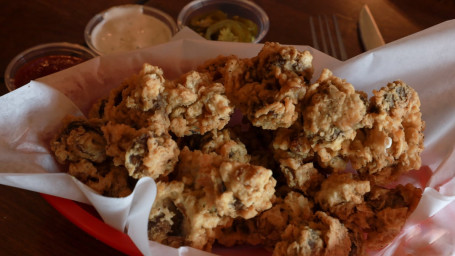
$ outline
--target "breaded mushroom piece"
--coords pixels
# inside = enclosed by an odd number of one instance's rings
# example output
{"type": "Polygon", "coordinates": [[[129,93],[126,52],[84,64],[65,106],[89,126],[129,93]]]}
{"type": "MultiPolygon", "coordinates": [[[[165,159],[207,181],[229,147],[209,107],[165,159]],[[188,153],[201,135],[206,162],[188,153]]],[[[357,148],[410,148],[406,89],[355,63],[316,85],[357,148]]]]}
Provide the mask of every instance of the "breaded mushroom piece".
{"type": "Polygon", "coordinates": [[[153,239],[173,246],[188,245],[199,249],[210,250],[216,238],[216,229],[230,226],[235,218],[249,219],[270,208],[274,199],[275,185],[276,181],[273,179],[271,171],[259,166],[254,166],[244,163],[230,161],[214,153],[205,154],[200,151],[191,151],[185,147],[181,153],[179,162],[176,171],[176,179],[167,183],[159,183],[157,200],[152,208],[152,213],[150,219],[149,236],[153,239]],[[160,208],[164,209],[160,214],[160,208]]]}
{"type": "Polygon", "coordinates": [[[105,148],[107,143],[103,136],[101,128],[104,123],[102,120],[94,118],[88,119],[83,117],[67,116],[63,121],[63,126],[52,140],[51,143],[51,148],[57,160],[60,164],[66,164],[72,162],[77,162],[84,159],[97,163],[100,163],[106,160],[106,153],[105,148]]]}
{"type": "Polygon", "coordinates": [[[299,51],[293,47],[287,46],[283,46],[277,43],[266,43],[257,56],[250,59],[229,58],[224,68],[224,83],[228,97],[242,112],[251,122],[255,126],[270,130],[275,130],[281,127],[288,127],[292,125],[298,117],[297,107],[298,102],[305,96],[306,90],[313,73],[312,56],[308,51],[299,51]]]}
{"type": "Polygon", "coordinates": [[[225,94],[225,88],[221,83],[213,82],[208,74],[192,71],[183,75],[178,79],[170,83],[165,92],[167,104],[166,111],[169,115],[170,121],[170,129],[176,136],[181,137],[196,134],[204,134],[214,129],[221,130],[229,121],[234,108],[225,94]]]}
{"type": "Polygon", "coordinates": [[[324,69],[316,83],[311,86],[307,93],[305,102],[302,107],[303,127],[306,136],[309,140],[312,148],[317,154],[319,159],[319,163],[324,167],[330,167],[336,170],[344,170],[346,167],[346,162],[341,154],[342,148],[348,146],[355,137],[358,129],[364,126],[363,121],[367,111],[367,99],[366,94],[358,92],[354,89],[353,85],[340,78],[334,76],[330,70],[324,69]]]}
{"type": "Polygon", "coordinates": [[[177,180],[182,180],[185,184],[197,190],[204,191],[211,204],[216,206],[216,211],[222,216],[228,216],[232,218],[241,217],[246,219],[254,217],[259,213],[271,207],[274,196],[276,180],[272,176],[272,171],[261,166],[256,166],[245,163],[231,161],[213,153],[209,154],[205,154],[198,150],[192,151],[185,147],[181,152],[179,162],[177,168],[178,176],[177,180]]]}
{"type": "Polygon", "coordinates": [[[420,106],[420,101],[417,92],[402,81],[395,81],[382,88],[378,91],[373,91],[374,95],[370,100],[370,106],[364,121],[366,127],[359,130],[356,137],[349,147],[347,154],[350,161],[354,169],[359,170],[360,174],[378,184],[386,184],[396,179],[402,174],[414,169],[419,169],[421,165],[421,161],[420,154],[423,150],[423,144],[425,124],[421,117],[420,106]]]}
{"type": "Polygon", "coordinates": [[[136,129],[145,128],[152,130],[156,134],[162,134],[168,131],[170,123],[165,107],[166,103],[163,93],[166,86],[166,82],[161,68],[148,64],[144,64],[141,70],[124,81],[121,86],[111,91],[110,95],[106,99],[102,99],[99,103],[94,105],[94,109],[91,110],[92,115],[99,115],[101,119],[115,123],[126,124],[136,129]]]}
{"type": "Polygon", "coordinates": [[[76,178],[83,183],[102,195],[112,197],[123,197],[128,196],[132,192],[132,188],[129,183],[128,172],[123,166],[114,166],[113,164],[106,162],[99,164],[83,159],[77,162],[71,163],[68,168],[68,173],[76,178]]]}

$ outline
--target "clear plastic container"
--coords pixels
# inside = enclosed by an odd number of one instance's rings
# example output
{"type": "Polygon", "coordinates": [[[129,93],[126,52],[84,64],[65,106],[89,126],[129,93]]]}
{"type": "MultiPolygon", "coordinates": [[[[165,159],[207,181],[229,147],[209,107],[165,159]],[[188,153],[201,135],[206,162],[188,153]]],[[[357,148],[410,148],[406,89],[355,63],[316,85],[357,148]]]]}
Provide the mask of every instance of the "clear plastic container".
{"type": "Polygon", "coordinates": [[[11,60],[6,69],[4,74],[5,84],[8,90],[12,91],[24,84],[20,84],[19,80],[26,82],[30,78],[35,79],[70,67],[97,56],[97,55],[87,48],[77,44],[62,42],[57,42],[38,45],[30,48],[20,53],[11,60]]]}
{"type": "Polygon", "coordinates": [[[189,25],[189,23],[193,17],[214,11],[219,10],[225,13],[230,17],[237,16],[248,19],[257,24],[258,28],[257,34],[255,36],[253,42],[256,43],[260,42],[268,32],[269,28],[269,18],[265,11],[259,6],[253,2],[245,0],[195,0],[183,7],[178,16],[177,23],[179,29],[189,25]]]}
{"type": "Polygon", "coordinates": [[[93,51],[100,55],[110,54],[111,53],[128,51],[147,47],[163,43],[169,41],[174,34],[178,32],[178,28],[173,18],[162,11],[148,6],[141,5],[127,4],[112,7],[95,15],[87,24],[85,28],[84,35],[86,43],[93,51]]]}

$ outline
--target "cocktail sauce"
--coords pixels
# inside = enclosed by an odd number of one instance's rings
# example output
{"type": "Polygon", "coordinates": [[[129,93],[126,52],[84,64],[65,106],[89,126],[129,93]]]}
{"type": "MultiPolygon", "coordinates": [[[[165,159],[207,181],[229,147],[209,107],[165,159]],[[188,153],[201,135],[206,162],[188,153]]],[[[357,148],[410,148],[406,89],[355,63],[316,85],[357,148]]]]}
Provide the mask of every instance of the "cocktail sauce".
{"type": "Polygon", "coordinates": [[[35,59],[23,65],[16,73],[14,77],[14,84],[16,88],[20,87],[26,84],[32,80],[63,70],[85,61],[84,59],[75,56],[61,55],[49,55],[51,56],[46,56],[35,59]]]}

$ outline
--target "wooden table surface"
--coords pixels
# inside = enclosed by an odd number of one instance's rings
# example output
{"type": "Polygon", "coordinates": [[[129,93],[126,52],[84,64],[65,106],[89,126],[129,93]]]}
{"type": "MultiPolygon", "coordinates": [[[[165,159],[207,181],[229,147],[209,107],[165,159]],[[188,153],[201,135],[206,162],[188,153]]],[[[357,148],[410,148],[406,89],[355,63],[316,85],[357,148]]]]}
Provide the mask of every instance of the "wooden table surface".
{"type": "MultiPolygon", "coordinates": [[[[336,14],[342,31],[344,43],[350,58],[363,52],[358,33],[357,20],[363,4],[368,3],[386,42],[391,42],[455,17],[455,1],[447,0],[414,1],[410,0],[356,0],[339,1],[321,0],[317,1],[301,0],[253,0],[266,11],[270,19],[270,30],[263,41],[275,41],[283,44],[312,45],[308,19],[310,15],[327,14],[336,14]]],[[[52,207],[37,193],[0,185],[0,255],[122,255],[122,254],[81,230],[52,207]]],[[[2,2],[0,9],[0,68],[1,75],[0,96],[8,92],[4,84],[3,73],[10,60],[21,51],[38,44],[63,41],[84,44],[83,30],[86,24],[93,15],[109,7],[120,4],[135,3],[135,1],[123,0],[98,1],[88,0],[69,1],[51,0],[17,0],[2,2]]],[[[151,0],[144,4],[160,9],[176,18],[180,10],[188,1],[169,0],[165,1],[151,0]]],[[[0,169],[1,173],[9,170],[0,169]]]]}

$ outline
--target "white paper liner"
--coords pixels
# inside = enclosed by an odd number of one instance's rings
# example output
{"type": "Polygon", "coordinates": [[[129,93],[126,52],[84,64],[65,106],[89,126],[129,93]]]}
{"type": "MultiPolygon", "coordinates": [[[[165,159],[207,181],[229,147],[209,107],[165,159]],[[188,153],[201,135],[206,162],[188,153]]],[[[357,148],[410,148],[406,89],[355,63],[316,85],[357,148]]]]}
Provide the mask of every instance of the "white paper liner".
{"type": "MultiPolygon", "coordinates": [[[[61,173],[49,150],[48,143],[66,114],[85,115],[95,101],[120,84],[124,79],[137,72],[145,62],[162,67],[167,79],[172,79],[210,58],[220,55],[236,54],[240,57],[253,57],[262,49],[262,44],[233,43],[217,42],[202,40],[188,28],[177,33],[172,42],[150,48],[127,53],[98,57],[82,64],[32,82],[0,98],[0,151],[0,184],[12,186],[92,204],[106,223],[119,230],[127,233],[144,255],[212,255],[189,247],[175,249],[147,240],[147,228],[148,214],[156,194],[155,182],[148,178],[141,179],[130,196],[123,198],[108,198],[96,194],[89,188],[67,174],[61,173]]],[[[454,151],[455,133],[455,85],[455,46],[455,21],[449,21],[342,62],[306,46],[295,46],[301,50],[310,50],[314,56],[315,80],[323,68],[330,68],[336,76],[344,78],[356,88],[371,94],[372,89],[378,89],[395,80],[402,80],[418,91],[422,103],[421,110],[426,123],[425,138],[425,149],[422,155],[422,164],[431,168],[410,173],[404,180],[424,189],[422,200],[407,222],[403,231],[385,250],[369,253],[373,255],[415,254],[450,255],[455,254],[455,222],[451,221],[455,213],[455,155],[454,151]]],[[[232,251],[239,252],[235,247],[232,251]]]]}

